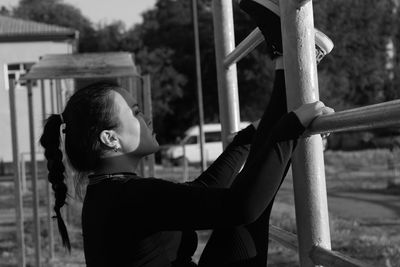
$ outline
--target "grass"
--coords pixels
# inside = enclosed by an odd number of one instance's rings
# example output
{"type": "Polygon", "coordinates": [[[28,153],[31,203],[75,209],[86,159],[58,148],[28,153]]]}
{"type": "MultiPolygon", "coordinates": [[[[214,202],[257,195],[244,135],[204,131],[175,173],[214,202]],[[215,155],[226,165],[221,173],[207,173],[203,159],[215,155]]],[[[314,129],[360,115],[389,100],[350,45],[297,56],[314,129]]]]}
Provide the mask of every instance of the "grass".
{"type": "MultiPolygon", "coordinates": [[[[394,162],[400,162],[400,157],[387,150],[369,150],[371,151],[347,152],[335,152],[329,151],[325,153],[326,175],[328,195],[333,192],[363,192],[382,196],[383,200],[387,197],[399,196],[400,190],[395,175],[400,175],[399,168],[394,162]]],[[[335,212],[330,212],[330,228],[332,243],[332,249],[375,266],[395,267],[400,265],[400,217],[383,218],[365,218],[348,216],[335,212]]],[[[44,266],[84,266],[82,248],[83,246],[79,220],[80,216],[80,204],[76,204],[71,212],[72,223],[69,228],[73,248],[71,256],[61,247],[57,232],[55,232],[56,242],[55,252],[57,260],[50,263],[44,263],[44,266]]],[[[288,176],[276,198],[272,214],[271,223],[284,229],[296,233],[296,228],[294,204],[292,190],[292,177],[288,176]]],[[[16,262],[17,248],[15,244],[16,239],[13,221],[2,220],[0,224],[0,267],[15,266],[16,262]]],[[[270,240],[269,261],[269,267],[292,266],[299,266],[297,253],[287,249],[270,240]]],[[[5,211],[14,209],[13,187],[11,182],[1,182],[0,187],[0,215],[5,211]]],[[[26,251],[28,266],[33,266],[34,253],[32,245],[32,220],[27,220],[24,225],[25,231],[26,251]]],[[[43,259],[47,258],[48,232],[46,219],[42,218],[41,227],[43,259]]],[[[199,234],[199,249],[194,257],[198,258],[210,232],[202,230],[199,234]]],[[[182,176],[179,169],[157,170],[159,178],[163,172],[168,177],[178,177],[178,181],[182,176]]],[[[40,181],[40,203],[45,204],[44,181],[40,181]]],[[[31,194],[26,194],[24,198],[25,207],[30,204],[31,194]]],[[[191,176],[195,178],[196,170],[191,169],[191,176]]],[[[335,206],[334,202],[330,202],[328,206],[335,206]]],[[[370,210],[371,213],[380,211],[370,210]]]]}

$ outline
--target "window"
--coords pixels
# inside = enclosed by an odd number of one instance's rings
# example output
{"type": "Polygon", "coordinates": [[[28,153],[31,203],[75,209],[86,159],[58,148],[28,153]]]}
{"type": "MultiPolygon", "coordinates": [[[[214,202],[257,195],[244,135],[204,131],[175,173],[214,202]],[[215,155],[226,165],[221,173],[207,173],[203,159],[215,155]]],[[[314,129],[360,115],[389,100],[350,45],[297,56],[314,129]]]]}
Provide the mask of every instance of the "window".
{"type": "Polygon", "coordinates": [[[221,140],[221,132],[206,132],[205,135],[205,141],[206,143],[211,142],[220,142],[221,140]]]}
{"type": "Polygon", "coordinates": [[[190,136],[185,143],[186,144],[197,144],[197,136],[190,136]]]}

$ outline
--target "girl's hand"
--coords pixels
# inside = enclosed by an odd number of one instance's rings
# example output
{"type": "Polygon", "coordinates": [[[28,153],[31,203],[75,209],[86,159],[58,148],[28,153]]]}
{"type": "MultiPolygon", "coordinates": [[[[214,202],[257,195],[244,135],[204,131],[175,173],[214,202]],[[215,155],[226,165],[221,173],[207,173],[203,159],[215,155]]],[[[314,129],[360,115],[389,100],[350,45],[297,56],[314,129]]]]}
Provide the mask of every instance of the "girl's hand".
{"type": "Polygon", "coordinates": [[[334,113],[333,109],[329,107],[326,107],[323,102],[319,101],[316,101],[316,102],[304,104],[295,110],[294,111],[294,112],[297,116],[304,127],[307,128],[316,117],[327,114],[334,113]]]}

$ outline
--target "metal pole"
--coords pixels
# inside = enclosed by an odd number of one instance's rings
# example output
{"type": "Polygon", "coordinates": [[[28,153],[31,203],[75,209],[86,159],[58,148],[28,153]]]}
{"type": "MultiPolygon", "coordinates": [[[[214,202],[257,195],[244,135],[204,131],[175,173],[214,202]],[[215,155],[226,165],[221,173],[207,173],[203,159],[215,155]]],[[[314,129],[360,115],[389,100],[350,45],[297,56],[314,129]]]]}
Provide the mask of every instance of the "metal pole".
{"type": "Polygon", "coordinates": [[[216,55],[216,63],[218,82],[219,108],[220,114],[220,119],[222,127],[222,138],[224,147],[227,146],[228,142],[227,138],[230,133],[237,132],[239,129],[240,114],[239,113],[239,101],[237,81],[237,76],[236,63],[226,68],[224,65],[224,59],[235,48],[234,37],[232,0],[213,0],[213,12],[214,36],[216,55]]]}
{"type": "Polygon", "coordinates": [[[204,120],[203,102],[202,83],[201,69],[200,48],[199,40],[198,19],[198,5],[197,0],[192,0],[192,10],[193,20],[194,36],[196,64],[196,69],[197,91],[198,100],[199,118],[199,138],[201,165],[201,172],[205,171],[207,163],[205,159],[205,147],[204,145],[205,141],[204,128],[203,130],[204,120]]]}
{"type": "MultiPolygon", "coordinates": [[[[46,190],[47,206],[47,220],[48,226],[49,248],[49,256],[48,261],[49,261],[53,260],[54,256],[54,237],[53,232],[52,213],[52,209],[51,202],[52,204],[51,186],[45,177],[46,190]]],[[[42,115],[43,127],[46,119],[46,100],[45,87],[44,80],[41,80],[41,89],[42,111],[42,115]]],[[[50,90],[52,89],[51,87],[50,90]]]]}
{"type": "Polygon", "coordinates": [[[27,193],[26,176],[26,164],[25,160],[24,153],[21,153],[20,156],[19,161],[20,159],[20,175],[21,189],[23,194],[27,193]]]}
{"type": "MultiPolygon", "coordinates": [[[[298,146],[293,159],[293,179],[295,199],[297,228],[299,247],[300,266],[304,267],[315,266],[309,255],[315,245],[330,249],[330,237],[328,212],[322,141],[318,134],[307,138],[299,140],[298,146]]],[[[292,110],[304,103],[316,101],[319,97],[315,51],[313,9],[311,1],[299,7],[299,0],[280,1],[280,9],[282,25],[283,47],[286,87],[287,87],[288,109],[292,110]]]]}
{"type": "Polygon", "coordinates": [[[224,61],[224,67],[228,67],[232,64],[237,62],[251,52],[260,44],[264,41],[264,38],[259,28],[257,28],[251,32],[243,41],[239,43],[233,51],[227,55],[227,56],[224,61]]]}
{"type": "Polygon", "coordinates": [[[183,141],[182,144],[182,149],[183,153],[182,166],[183,182],[187,182],[189,178],[188,161],[186,159],[186,145],[183,141]]]}
{"type": "Polygon", "coordinates": [[[35,139],[36,141],[35,135],[34,128],[35,130],[34,123],[33,94],[32,87],[32,81],[28,79],[27,83],[29,119],[30,144],[31,164],[31,179],[32,183],[33,205],[33,211],[34,225],[35,229],[33,232],[33,238],[35,246],[35,258],[36,266],[39,267],[40,265],[41,252],[40,251],[41,246],[40,241],[40,229],[39,206],[39,200],[37,180],[37,169],[36,154],[35,139]]]}
{"type": "Polygon", "coordinates": [[[56,89],[56,93],[58,113],[61,113],[62,111],[62,95],[61,80],[56,80],[55,83],[56,89]]]}
{"type": "MultiPolygon", "coordinates": [[[[152,105],[151,90],[151,85],[150,74],[149,76],[148,74],[143,76],[143,94],[144,98],[143,99],[144,113],[147,118],[151,121],[150,125],[151,125],[153,129],[152,105]]],[[[148,174],[150,177],[154,177],[155,173],[155,156],[156,155],[152,154],[147,156],[148,170],[148,174]]]]}
{"type": "Polygon", "coordinates": [[[16,107],[15,94],[15,80],[10,78],[9,83],[9,92],[10,112],[11,134],[12,140],[13,162],[14,184],[15,203],[16,221],[16,238],[18,250],[17,249],[18,259],[18,267],[25,267],[26,263],[25,252],[24,229],[23,220],[24,222],[23,213],[23,200],[22,196],[21,189],[19,166],[19,150],[18,139],[16,107]]]}
{"type": "MultiPolygon", "coordinates": [[[[137,79],[136,86],[136,100],[140,107],[143,107],[143,82],[141,74],[141,69],[139,65],[137,68],[137,72],[139,76],[139,79],[137,79]]],[[[144,158],[140,161],[139,166],[139,172],[142,177],[144,177],[146,174],[146,167],[145,169],[146,158],[144,158]]]]}
{"type": "Polygon", "coordinates": [[[53,114],[56,113],[56,105],[54,89],[54,81],[52,80],[50,80],[50,91],[51,105],[51,109],[53,114]]]}

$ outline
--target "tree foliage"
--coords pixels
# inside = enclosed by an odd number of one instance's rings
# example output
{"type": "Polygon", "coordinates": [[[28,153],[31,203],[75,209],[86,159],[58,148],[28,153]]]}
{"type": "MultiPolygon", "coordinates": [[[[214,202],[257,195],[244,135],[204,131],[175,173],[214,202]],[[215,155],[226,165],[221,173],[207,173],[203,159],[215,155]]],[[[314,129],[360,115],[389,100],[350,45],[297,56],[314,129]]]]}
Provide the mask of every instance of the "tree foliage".
{"type": "MultiPolygon", "coordinates": [[[[170,127],[163,127],[160,123],[156,124],[165,137],[176,136],[186,128],[198,122],[197,85],[194,44],[194,33],[191,10],[191,1],[185,1],[159,0],[154,8],[143,14],[143,23],[137,26],[132,34],[136,34],[138,41],[135,50],[139,64],[146,70],[153,74],[151,70],[146,68],[145,60],[139,52],[144,49],[148,52],[161,50],[170,51],[169,64],[172,69],[181,74],[186,83],[178,83],[182,86],[175,92],[182,92],[176,99],[167,98],[163,100],[169,101],[170,113],[163,113],[162,122],[170,127]]],[[[249,120],[257,118],[266,104],[267,97],[270,91],[271,83],[271,63],[266,60],[264,49],[260,48],[240,63],[238,70],[240,100],[242,120],[249,120]]],[[[202,83],[205,122],[219,122],[218,109],[218,92],[216,75],[212,9],[210,0],[198,1],[198,12],[202,83]]],[[[239,23],[235,25],[237,40],[242,40],[255,26],[246,15],[239,10],[236,5],[234,11],[239,23]]],[[[166,85],[153,89],[163,91],[166,85]]]]}
{"type": "Polygon", "coordinates": [[[393,35],[393,31],[396,27],[393,17],[393,2],[389,0],[380,1],[366,0],[336,0],[328,1],[320,0],[314,2],[315,24],[331,37],[336,45],[331,55],[326,57],[321,64],[319,77],[321,84],[322,98],[338,109],[377,103],[385,100],[385,87],[389,83],[387,63],[388,59],[387,46],[390,39],[393,35]]]}
{"type": "Polygon", "coordinates": [[[60,0],[20,0],[19,5],[13,9],[13,14],[15,17],[61,26],[75,29],[79,31],[79,51],[95,51],[96,49],[94,39],[95,41],[95,31],[89,19],[83,15],[79,9],[60,0]]]}

